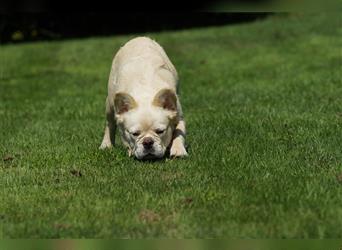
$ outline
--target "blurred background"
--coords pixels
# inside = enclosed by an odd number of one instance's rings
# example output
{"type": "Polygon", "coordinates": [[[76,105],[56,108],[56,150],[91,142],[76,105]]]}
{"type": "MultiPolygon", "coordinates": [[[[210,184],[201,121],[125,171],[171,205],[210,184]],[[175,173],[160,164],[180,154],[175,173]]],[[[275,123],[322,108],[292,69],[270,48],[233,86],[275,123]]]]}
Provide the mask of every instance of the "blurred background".
{"type": "Polygon", "coordinates": [[[313,250],[320,250],[324,249],[329,250],[341,250],[341,240],[254,240],[186,240],[175,240],[165,239],[163,240],[154,240],[150,241],[138,240],[58,240],[3,240],[0,245],[5,250],[19,249],[34,250],[76,250],[111,249],[116,248],[124,250],[157,250],[161,249],[166,250],[206,250],[215,249],[224,250],[228,249],[241,250],[313,250]]]}
{"type": "Polygon", "coordinates": [[[330,6],[336,0],[228,0],[198,1],[194,4],[187,4],[182,1],[175,0],[171,2],[159,3],[121,1],[113,7],[100,3],[84,1],[80,4],[70,5],[66,8],[53,1],[38,0],[34,1],[27,1],[13,0],[0,2],[0,44],[36,41],[41,40],[51,40],[77,38],[95,36],[104,36],[134,33],[157,32],[169,30],[187,29],[197,27],[214,26],[230,24],[253,21],[264,17],[272,12],[300,10],[320,10],[324,8],[337,9],[330,6]]]}
{"type": "Polygon", "coordinates": [[[137,33],[153,32],[170,30],[187,29],[197,27],[224,25],[252,21],[264,17],[269,14],[262,12],[250,12],[240,13],[218,12],[206,12],[195,11],[191,12],[117,12],[110,13],[106,12],[61,13],[41,12],[11,12],[1,14],[0,25],[0,39],[1,43],[11,43],[26,42],[42,40],[53,40],[101,36],[137,33]]]}

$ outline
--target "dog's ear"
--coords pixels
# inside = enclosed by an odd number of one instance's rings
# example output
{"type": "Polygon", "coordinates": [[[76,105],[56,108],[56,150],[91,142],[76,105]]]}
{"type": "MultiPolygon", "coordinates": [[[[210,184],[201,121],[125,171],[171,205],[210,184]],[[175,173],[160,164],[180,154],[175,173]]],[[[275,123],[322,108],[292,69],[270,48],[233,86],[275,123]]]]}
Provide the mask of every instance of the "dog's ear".
{"type": "Polygon", "coordinates": [[[129,110],[133,109],[138,106],[137,105],[133,97],[130,95],[126,93],[118,92],[120,93],[116,93],[114,97],[114,105],[115,113],[118,114],[122,114],[129,111],[129,110]]]}
{"type": "Polygon", "coordinates": [[[177,111],[177,99],[176,95],[174,91],[170,89],[163,89],[159,91],[154,98],[153,103],[152,101],[153,105],[160,107],[167,110],[173,111],[177,111]]]}

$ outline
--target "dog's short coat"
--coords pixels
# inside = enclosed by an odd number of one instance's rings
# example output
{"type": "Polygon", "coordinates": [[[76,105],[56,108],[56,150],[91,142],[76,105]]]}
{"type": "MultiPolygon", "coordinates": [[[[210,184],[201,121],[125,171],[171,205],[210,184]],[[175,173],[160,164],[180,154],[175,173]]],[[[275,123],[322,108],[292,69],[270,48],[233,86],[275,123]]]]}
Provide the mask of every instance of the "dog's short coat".
{"type": "Polygon", "coordinates": [[[107,120],[103,140],[100,147],[102,149],[114,146],[116,126],[119,129],[123,144],[128,148],[129,155],[133,155],[138,159],[162,158],[169,148],[171,157],[180,157],[187,156],[187,152],[185,148],[185,124],[179,99],[177,93],[178,76],[175,68],[162,48],[159,44],[147,37],[137,37],[127,42],[118,52],[114,58],[109,78],[108,87],[108,95],[106,101],[106,116],[107,120]]]}

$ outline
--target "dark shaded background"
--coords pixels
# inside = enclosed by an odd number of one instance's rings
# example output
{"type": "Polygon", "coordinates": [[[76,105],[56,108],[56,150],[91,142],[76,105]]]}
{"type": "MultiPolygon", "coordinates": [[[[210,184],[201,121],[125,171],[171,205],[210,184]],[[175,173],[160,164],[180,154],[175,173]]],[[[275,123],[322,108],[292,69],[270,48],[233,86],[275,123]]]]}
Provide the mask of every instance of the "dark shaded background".
{"type": "Polygon", "coordinates": [[[115,12],[111,13],[107,12],[60,13],[42,12],[24,12],[2,13],[0,16],[0,41],[2,44],[44,40],[54,40],[86,37],[95,36],[102,36],[135,33],[140,33],[156,31],[186,29],[196,27],[223,25],[251,21],[264,17],[267,13],[228,13],[206,12],[162,12],[155,11],[151,12],[115,12]]]}

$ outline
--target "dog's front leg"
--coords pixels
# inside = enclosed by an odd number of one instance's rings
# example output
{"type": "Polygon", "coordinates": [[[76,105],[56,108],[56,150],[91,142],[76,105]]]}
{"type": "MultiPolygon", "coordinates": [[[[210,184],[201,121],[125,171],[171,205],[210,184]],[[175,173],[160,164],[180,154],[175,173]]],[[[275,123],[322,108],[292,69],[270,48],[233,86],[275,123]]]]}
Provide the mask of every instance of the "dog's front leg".
{"type": "Polygon", "coordinates": [[[188,156],[188,154],[185,148],[185,135],[186,131],[185,126],[185,121],[181,118],[176,127],[174,133],[173,139],[171,143],[170,154],[171,157],[184,157],[188,156]]]}
{"type": "Polygon", "coordinates": [[[114,111],[112,107],[111,107],[108,99],[107,97],[106,104],[106,124],[105,128],[104,135],[100,148],[101,149],[111,148],[115,143],[115,138],[116,124],[114,116],[114,111]]]}

